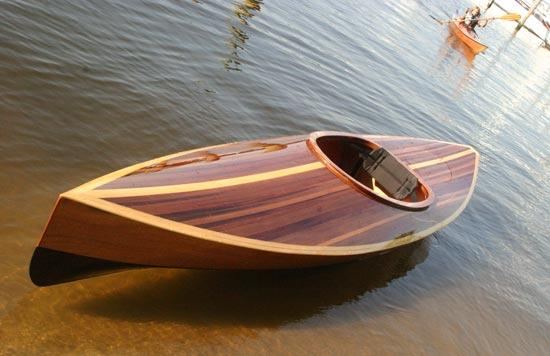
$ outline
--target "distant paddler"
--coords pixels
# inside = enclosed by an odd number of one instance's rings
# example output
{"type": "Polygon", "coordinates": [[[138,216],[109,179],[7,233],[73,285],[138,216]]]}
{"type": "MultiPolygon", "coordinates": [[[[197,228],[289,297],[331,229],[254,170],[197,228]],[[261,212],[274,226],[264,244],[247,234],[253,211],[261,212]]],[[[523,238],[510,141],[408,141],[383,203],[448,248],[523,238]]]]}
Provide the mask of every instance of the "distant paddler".
{"type": "MultiPolygon", "coordinates": [[[[464,16],[458,17],[448,20],[440,20],[431,15],[428,15],[441,24],[449,24],[449,29],[453,35],[459,39],[476,54],[485,51],[488,47],[478,41],[478,37],[475,28],[478,27],[484,27],[492,20],[502,20],[515,21],[519,20],[521,16],[516,13],[510,13],[496,17],[481,17],[481,11],[478,5],[468,9],[467,9],[464,16]]],[[[492,3],[492,0],[489,4],[489,7],[492,3]]]]}
{"type": "Polygon", "coordinates": [[[463,25],[474,32],[475,27],[485,27],[489,21],[496,20],[518,21],[521,17],[519,13],[508,13],[504,15],[493,17],[481,17],[481,12],[479,6],[474,6],[474,7],[467,9],[464,16],[446,20],[438,19],[430,14],[429,16],[436,21],[441,24],[446,24],[453,23],[463,25]]]}
{"type": "Polygon", "coordinates": [[[455,19],[464,24],[464,26],[468,31],[469,33],[474,34],[477,38],[477,34],[474,28],[478,26],[482,28],[486,26],[489,21],[490,20],[486,18],[481,20],[481,11],[479,6],[475,6],[471,8],[468,8],[463,16],[455,19]]]}

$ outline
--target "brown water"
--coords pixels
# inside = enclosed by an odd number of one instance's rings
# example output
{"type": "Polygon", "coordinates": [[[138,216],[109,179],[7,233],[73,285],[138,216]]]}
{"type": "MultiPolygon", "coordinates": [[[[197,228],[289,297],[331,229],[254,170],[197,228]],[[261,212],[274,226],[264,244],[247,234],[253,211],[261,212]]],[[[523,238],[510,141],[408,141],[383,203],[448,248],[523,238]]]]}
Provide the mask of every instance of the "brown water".
{"type": "Polygon", "coordinates": [[[479,32],[490,50],[475,58],[449,36],[447,29],[430,20],[428,13],[441,17],[469,4],[461,1],[330,2],[328,1],[170,1],[143,3],[123,1],[94,4],[88,1],[52,2],[0,1],[0,353],[97,353],[118,354],[122,353],[341,354],[548,354],[550,347],[549,187],[550,149],[550,52],[538,47],[538,40],[526,32],[513,33],[513,24],[496,22],[479,32]],[[376,259],[320,269],[278,272],[233,272],[162,270],[133,271],[46,288],[33,287],[27,275],[28,262],[58,193],[120,167],[177,151],[225,142],[302,133],[323,129],[414,136],[466,143],[478,148],[482,156],[478,185],[469,206],[454,223],[416,245],[376,259]]]}

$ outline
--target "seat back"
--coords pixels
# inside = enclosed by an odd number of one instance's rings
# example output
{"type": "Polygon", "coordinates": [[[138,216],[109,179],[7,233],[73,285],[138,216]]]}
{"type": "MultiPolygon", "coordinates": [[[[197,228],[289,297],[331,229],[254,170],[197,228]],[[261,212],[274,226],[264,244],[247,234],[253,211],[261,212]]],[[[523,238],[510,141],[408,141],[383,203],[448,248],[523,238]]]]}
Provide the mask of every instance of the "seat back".
{"type": "Polygon", "coordinates": [[[414,192],[418,184],[418,180],[415,176],[384,148],[379,148],[372,151],[367,155],[362,155],[363,161],[363,169],[376,180],[376,184],[382,187],[384,191],[393,198],[400,200],[404,199],[414,192]]]}

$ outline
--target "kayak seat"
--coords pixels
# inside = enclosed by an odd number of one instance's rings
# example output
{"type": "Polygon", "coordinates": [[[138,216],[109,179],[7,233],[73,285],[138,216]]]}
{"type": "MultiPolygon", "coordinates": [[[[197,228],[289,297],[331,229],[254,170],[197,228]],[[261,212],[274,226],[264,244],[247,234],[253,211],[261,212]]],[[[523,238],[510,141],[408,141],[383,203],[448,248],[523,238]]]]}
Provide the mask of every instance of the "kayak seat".
{"type": "Polygon", "coordinates": [[[411,193],[415,192],[418,185],[418,180],[415,176],[384,148],[378,148],[367,154],[361,153],[362,163],[362,170],[376,180],[376,186],[381,187],[384,192],[395,199],[402,200],[408,197],[411,193]]]}

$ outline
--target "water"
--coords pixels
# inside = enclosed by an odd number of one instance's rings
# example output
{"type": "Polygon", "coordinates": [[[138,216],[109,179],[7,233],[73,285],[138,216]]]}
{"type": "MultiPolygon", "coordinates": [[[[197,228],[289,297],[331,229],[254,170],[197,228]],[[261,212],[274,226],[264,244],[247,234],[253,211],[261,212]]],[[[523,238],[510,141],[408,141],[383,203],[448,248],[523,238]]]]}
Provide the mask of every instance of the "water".
{"type": "Polygon", "coordinates": [[[330,2],[249,0],[241,2],[215,1],[112,2],[106,3],[0,1],[0,241],[0,353],[150,353],[163,352],[259,354],[362,353],[545,354],[550,348],[550,269],[549,214],[550,52],[538,46],[540,41],[525,31],[513,34],[514,23],[494,22],[480,33],[489,50],[475,58],[427,15],[443,17],[470,4],[460,1],[330,2]],[[282,272],[235,272],[156,270],[133,271],[46,288],[33,287],[27,275],[27,265],[58,194],[100,175],[140,161],[187,149],[226,142],[304,133],[318,129],[424,137],[470,144],[482,154],[478,185],[469,206],[454,223],[419,244],[373,260],[314,270],[282,272]]]}

